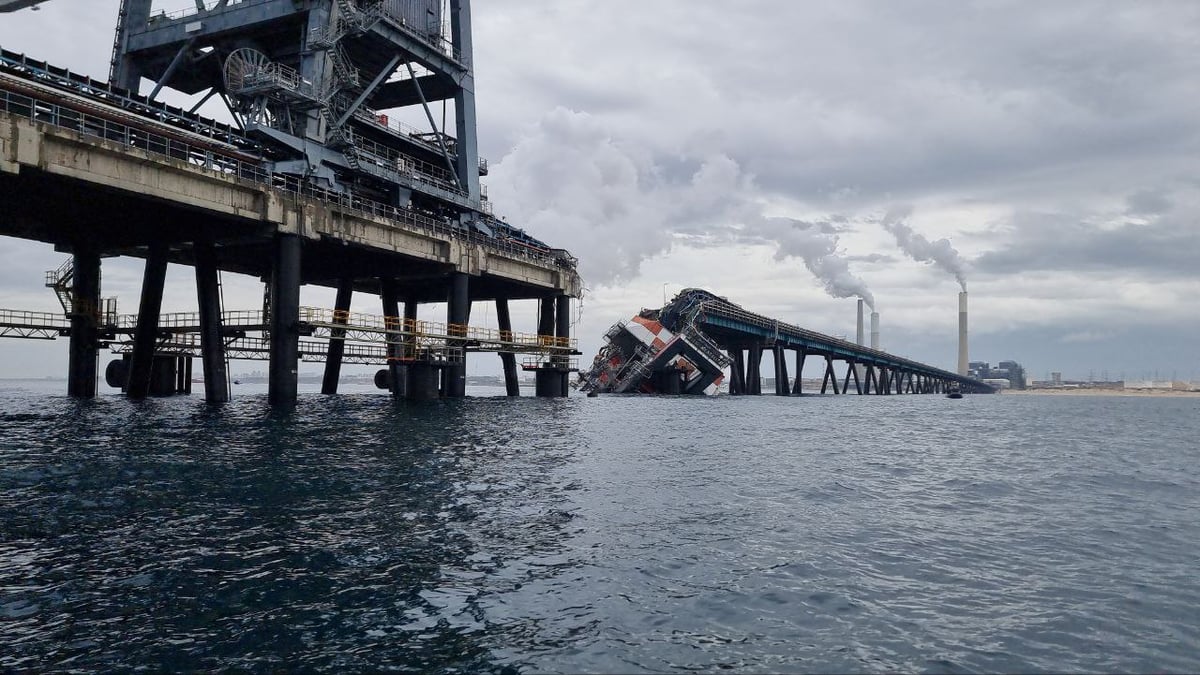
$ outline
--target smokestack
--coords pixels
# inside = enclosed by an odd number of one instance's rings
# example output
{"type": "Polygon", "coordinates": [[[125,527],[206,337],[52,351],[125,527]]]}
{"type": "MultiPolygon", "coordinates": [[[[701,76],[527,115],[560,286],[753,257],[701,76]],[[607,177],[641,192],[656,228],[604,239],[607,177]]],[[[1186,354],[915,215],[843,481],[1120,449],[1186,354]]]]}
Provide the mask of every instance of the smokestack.
{"type": "Polygon", "coordinates": [[[968,374],[968,301],[967,292],[964,291],[959,294],[959,337],[958,360],[958,374],[964,376],[968,374]]]}
{"type": "Polygon", "coordinates": [[[859,299],[857,303],[857,326],[856,343],[860,346],[865,345],[864,338],[864,300],[859,299]]]}
{"type": "Polygon", "coordinates": [[[870,326],[870,347],[876,350],[880,349],[879,312],[872,312],[870,318],[871,323],[870,326]]]}

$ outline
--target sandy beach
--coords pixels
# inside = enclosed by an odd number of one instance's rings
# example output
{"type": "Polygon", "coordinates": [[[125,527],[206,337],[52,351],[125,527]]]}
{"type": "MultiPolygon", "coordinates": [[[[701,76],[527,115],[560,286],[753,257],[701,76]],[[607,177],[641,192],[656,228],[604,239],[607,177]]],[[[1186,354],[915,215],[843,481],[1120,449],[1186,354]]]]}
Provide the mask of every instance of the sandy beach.
{"type": "Polygon", "coordinates": [[[1001,395],[1032,396],[1089,396],[1171,398],[1200,398],[1200,392],[1196,391],[1170,390],[1132,390],[1110,389],[1029,389],[1025,390],[1004,390],[1001,395]]]}

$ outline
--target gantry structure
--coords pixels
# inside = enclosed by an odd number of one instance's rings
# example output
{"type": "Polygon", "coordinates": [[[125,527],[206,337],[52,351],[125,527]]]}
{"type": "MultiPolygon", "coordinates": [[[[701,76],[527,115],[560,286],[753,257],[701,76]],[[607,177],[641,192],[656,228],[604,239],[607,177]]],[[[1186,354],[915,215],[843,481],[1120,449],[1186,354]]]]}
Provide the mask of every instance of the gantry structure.
{"type": "Polygon", "coordinates": [[[298,176],[327,188],[414,210],[485,231],[503,226],[491,217],[479,183],[488,166],[478,156],[469,0],[451,0],[447,17],[442,14],[442,0],[220,0],[172,14],[152,11],[153,0],[122,0],[110,72],[110,83],[134,92],[148,85],[152,100],[165,88],[224,101],[240,128],[267,148],[273,172],[298,176]],[[409,108],[429,125],[424,129],[401,122],[409,108]]]}

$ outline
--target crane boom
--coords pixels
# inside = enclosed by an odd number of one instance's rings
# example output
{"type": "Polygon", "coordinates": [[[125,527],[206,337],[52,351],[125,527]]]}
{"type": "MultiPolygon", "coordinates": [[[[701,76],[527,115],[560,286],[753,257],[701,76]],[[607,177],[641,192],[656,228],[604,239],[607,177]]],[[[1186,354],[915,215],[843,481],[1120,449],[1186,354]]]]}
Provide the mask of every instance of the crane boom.
{"type": "Polygon", "coordinates": [[[0,13],[7,13],[30,7],[36,8],[37,5],[47,0],[0,0],[0,13]]]}

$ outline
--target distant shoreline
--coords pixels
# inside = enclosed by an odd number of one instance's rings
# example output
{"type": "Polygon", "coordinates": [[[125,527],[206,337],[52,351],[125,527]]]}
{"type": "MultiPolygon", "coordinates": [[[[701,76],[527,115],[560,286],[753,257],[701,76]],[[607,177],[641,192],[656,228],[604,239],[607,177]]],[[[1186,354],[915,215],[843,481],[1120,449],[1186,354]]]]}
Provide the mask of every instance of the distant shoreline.
{"type": "Polygon", "coordinates": [[[1176,390],[1131,390],[1109,389],[1043,389],[1009,390],[1005,389],[1001,394],[1006,396],[1010,395],[1029,396],[1043,395],[1054,396],[1088,396],[1129,397],[1176,398],[1200,398],[1200,392],[1176,390]]]}

